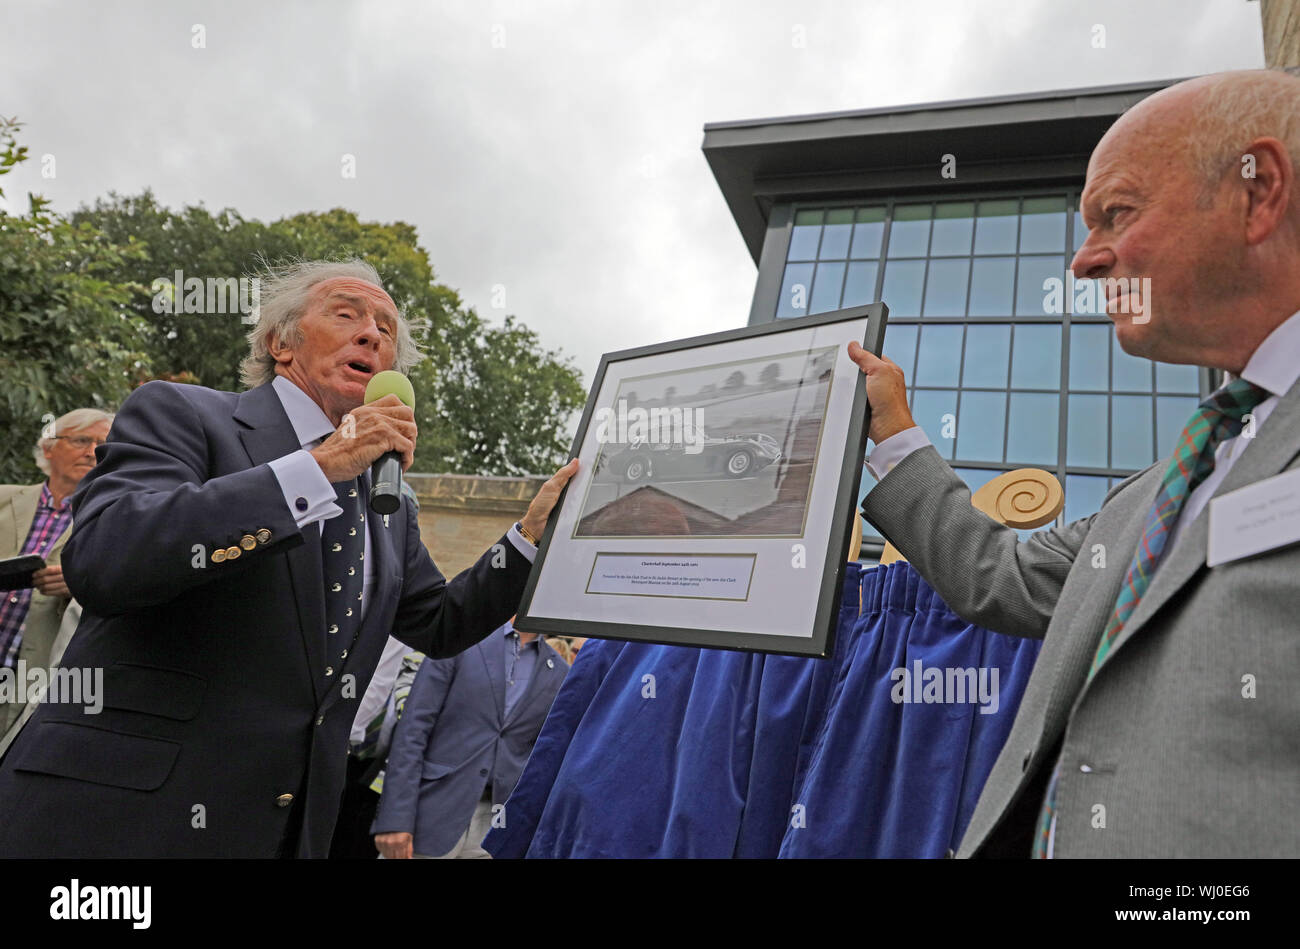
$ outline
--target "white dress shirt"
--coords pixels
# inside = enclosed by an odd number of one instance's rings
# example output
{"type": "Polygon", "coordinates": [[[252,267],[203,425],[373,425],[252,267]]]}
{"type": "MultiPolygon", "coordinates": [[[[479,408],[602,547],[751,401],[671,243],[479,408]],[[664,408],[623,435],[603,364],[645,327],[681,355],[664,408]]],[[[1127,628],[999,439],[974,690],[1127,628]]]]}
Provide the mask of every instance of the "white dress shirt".
{"type": "MultiPolygon", "coordinates": [[[[1282,395],[1289,391],[1300,375],[1300,310],[1272,331],[1253,352],[1240,376],[1272,394],[1253,409],[1255,438],[1261,435],[1266,421],[1282,395]]],[[[1214,470],[1188,497],[1166,545],[1162,561],[1181,536],[1183,526],[1192,523],[1205,507],[1249,443],[1244,434],[1223,441],[1216,447],[1214,470]]],[[[880,481],[897,464],[914,451],[931,443],[919,425],[883,439],[868,456],[867,466],[873,476],[880,481]]],[[[1228,372],[1224,385],[1235,378],[1228,372]]],[[[1162,446],[1171,453],[1175,446],[1162,446]]]]}
{"type": "MultiPolygon", "coordinates": [[[[300,529],[344,513],[336,502],[336,493],[310,451],[336,430],[318,404],[294,383],[282,376],[277,376],[272,383],[302,448],[268,463],[279,483],[287,506],[300,529]],[[306,499],[306,509],[299,511],[296,501],[306,499]]],[[[373,579],[370,530],[365,531],[362,606],[362,620],[366,615],[370,604],[373,579]]],[[[536,555],[536,548],[522,537],[513,525],[506,536],[531,564],[536,555]]],[[[371,518],[368,526],[373,526],[377,518],[371,518]]]]}

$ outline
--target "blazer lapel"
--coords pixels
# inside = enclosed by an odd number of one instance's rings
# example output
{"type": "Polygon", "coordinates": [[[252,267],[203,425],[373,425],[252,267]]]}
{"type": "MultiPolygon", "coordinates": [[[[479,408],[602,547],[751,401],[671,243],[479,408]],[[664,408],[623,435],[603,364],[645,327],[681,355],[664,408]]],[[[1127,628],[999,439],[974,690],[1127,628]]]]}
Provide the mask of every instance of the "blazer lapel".
{"type": "Polygon", "coordinates": [[[564,662],[560,656],[539,637],[535,642],[537,646],[537,655],[532,674],[523,694],[513,708],[509,717],[502,725],[507,726],[522,714],[535,699],[541,683],[549,679],[554,673],[556,662],[564,662]],[[549,667],[545,664],[549,661],[553,664],[549,667]]]}
{"type": "Polygon", "coordinates": [[[36,485],[25,487],[14,494],[9,508],[12,519],[13,549],[15,557],[20,552],[27,539],[27,534],[35,514],[36,508],[44,482],[36,485]]]}
{"type": "MultiPolygon", "coordinates": [[[[322,562],[317,526],[308,527],[303,543],[286,552],[300,631],[317,702],[321,699],[320,684],[324,679],[326,643],[322,562]]],[[[253,465],[259,465],[299,450],[301,445],[277,395],[269,383],[241,394],[234,418],[246,427],[238,433],[253,465]]]]}
{"type": "Polygon", "coordinates": [[[504,723],[505,693],[506,688],[504,667],[505,661],[505,643],[504,636],[498,628],[481,643],[478,652],[484,664],[492,691],[497,715],[498,726],[504,723]]]}
{"type": "MultiPolygon", "coordinates": [[[[1300,452],[1300,379],[1280,400],[1256,436],[1239,456],[1212,497],[1217,497],[1281,472],[1300,452]]],[[[1185,525],[1176,545],[1159,565],[1150,585],[1112,647],[1112,655],[1137,633],[1147,621],[1205,566],[1208,546],[1208,503],[1192,523],[1185,525]]]]}

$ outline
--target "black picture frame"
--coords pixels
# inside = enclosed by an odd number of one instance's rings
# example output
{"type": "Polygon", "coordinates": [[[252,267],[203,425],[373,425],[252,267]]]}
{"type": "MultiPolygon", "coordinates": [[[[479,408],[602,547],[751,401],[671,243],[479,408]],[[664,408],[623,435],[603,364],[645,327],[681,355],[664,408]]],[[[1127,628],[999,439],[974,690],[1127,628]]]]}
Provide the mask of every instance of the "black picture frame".
{"type": "MultiPolygon", "coordinates": [[[[852,537],[871,415],[861,375],[858,371],[840,461],[820,584],[809,633],[787,636],[765,632],[656,624],[609,623],[585,619],[535,615],[531,610],[539,583],[546,572],[560,516],[566,504],[583,503],[567,486],[557,502],[543,536],[513,624],[520,630],[534,633],[825,658],[832,648],[852,537]]],[[[861,346],[880,356],[889,311],[885,303],[878,302],[819,314],[747,326],[737,329],[603,354],[569,456],[580,458],[610,366],[620,362],[722,344],[741,344],[754,338],[867,320],[861,346]]],[[[659,537],[645,537],[646,557],[672,542],[659,537]]],[[[810,546],[806,557],[815,563],[817,555],[810,546]]],[[[572,564],[553,564],[554,569],[572,569],[572,564]]]]}

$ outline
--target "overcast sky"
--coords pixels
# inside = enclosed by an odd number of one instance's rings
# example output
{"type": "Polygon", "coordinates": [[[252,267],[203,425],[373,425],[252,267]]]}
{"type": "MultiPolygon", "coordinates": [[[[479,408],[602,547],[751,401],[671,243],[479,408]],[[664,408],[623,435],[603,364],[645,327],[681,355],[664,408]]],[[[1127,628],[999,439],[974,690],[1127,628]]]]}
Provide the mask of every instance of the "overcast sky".
{"type": "Polygon", "coordinates": [[[9,196],[43,192],[64,213],[111,190],[131,195],[149,186],[167,206],[198,203],[264,220],[343,206],[370,220],[415,224],[440,279],[491,320],[512,312],[575,360],[588,386],[602,352],[740,326],[747,320],[756,271],[700,150],[704,123],[1180,77],[1263,65],[1259,4],[1245,0],[946,0],[599,2],[402,2],[167,0],[49,2],[6,0],[0,12],[0,114],[20,117],[33,160],[2,183],[9,196]],[[41,179],[39,161],[54,155],[56,178],[41,179]],[[355,155],[356,178],[341,175],[344,154],[355,155]],[[1093,48],[1094,23],[1105,26],[1106,47],[1093,48]]]}

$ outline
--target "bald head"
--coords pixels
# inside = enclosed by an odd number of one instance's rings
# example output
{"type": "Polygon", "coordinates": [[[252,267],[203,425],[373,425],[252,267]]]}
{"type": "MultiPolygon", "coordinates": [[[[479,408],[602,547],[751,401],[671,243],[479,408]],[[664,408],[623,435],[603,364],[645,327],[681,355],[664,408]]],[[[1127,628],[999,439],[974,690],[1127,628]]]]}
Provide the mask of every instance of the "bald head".
{"type": "Polygon", "coordinates": [[[1241,71],[1201,77],[1171,86],[1139,102],[1120,117],[1101,139],[1090,160],[1081,207],[1090,234],[1071,265],[1077,278],[1112,278],[1149,285],[1149,298],[1137,306],[1121,291],[1107,301],[1121,347],[1130,353],[1162,361],[1203,365],[1239,371],[1264,337],[1300,307],[1300,107],[1300,78],[1278,71],[1241,71]]]}
{"type": "Polygon", "coordinates": [[[1300,163],[1300,78],[1280,70],[1243,70],[1199,77],[1173,85],[1143,100],[1119,117],[1102,142],[1113,136],[1140,135],[1149,139],[1152,145],[1181,160],[1201,187],[1201,203],[1208,204],[1221,181],[1230,172],[1241,173],[1250,144],[1260,138],[1274,138],[1284,146],[1293,164],[1300,163]]]}

